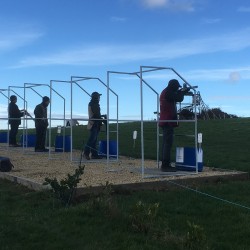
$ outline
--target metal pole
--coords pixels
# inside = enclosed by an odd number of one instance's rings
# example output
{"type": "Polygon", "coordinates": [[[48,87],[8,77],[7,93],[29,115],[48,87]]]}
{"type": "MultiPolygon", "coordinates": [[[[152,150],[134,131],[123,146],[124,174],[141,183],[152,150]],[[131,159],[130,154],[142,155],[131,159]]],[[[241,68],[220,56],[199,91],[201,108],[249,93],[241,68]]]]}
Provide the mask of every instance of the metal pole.
{"type": "Polygon", "coordinates": [[[116,120],[116,124],[117,138],[117,161],[119,157],[119,121],[118,123],[119,119],[119,99],[118,101],[119,97],[117,95],[117,109],[116,120]]]}
{"type": "MultiPolygon", "coordinates": [[[[27,119],[23,119],[25,120],[23,121],[25,125],[24,124],[23,134],[22,141],[23,139],[22,145],[23,153],[24,151],[24,143],[26,139],[26,149],[28,145],[27,146],[28,142],[28,138],[27,123],[27,119]]],[[[26,85],[24,82],[24,110],[27,110],[27,107],[25,106],[26,96],[26,85]]]]}
{"type": "Polygon", "coordinates": [[[110,81],[109,76],[110,78],[109,73],[110,73],[108,70],[107,75],[107,87],[108,85],[107,90],[107,169],[109,165],[109,119],[110,111],[109,107],[110,109],[109,102],[110,102],[109,98],[110,98],[109,94],[110,84],[109,79],[110,81]]]}
{"type": "Polygon", "coordinates": [[[73,114],[73,83],[71,78],[71,121],[70,125],[71,137],[71,152],[70,156],[72,162],[73,160],[73,131],[72,120],[73,116],[72,118],[73,114]]]}
{"type": "Polygon", "coordinates": [[[50,81],[50,111],[49,122],[50,120],[49,125],[50,123],[49,128],[49,159],[51,159],[51,136],[52,138],[51,131],[52,133],[51,129],[52,111],[52,81],[50,81]]]}
{"type": "Polygon", "coordinates": [[[197,140],[198,134],[197,130],[198,130],[197,120],[196,105],[196,91],[194,88],[194,99],[195,103],[194,105],[195,121],[195,144],[196,160],[196,174],[198,174],[198,145],[197,140]]]}
{"type": "Polygon", "coordinates": [[[159,94],[157,94],[157,164],[159,169],[159,150],[160,146],[159,143],[160,145],[159,134],[159,94]]]}
{"type": "MultiPolygon", "coordinates": [[[[142,82],[151,90],[156,94],[157,100],[157,136],[156,134],[157,140],[156,138],[157,144],[157,165],[159,169],[159,129],[158,122],[159,118],[158,120],[159,108],[159,95],[157,91],[151,86],[142,78],[141,78],[142,82]]],[[[143,73],[148,72],[154,71],[158,69],[153,69],[155,70],[146,70],[148,71],[142,70],[143,73]]],[[[140,76],[138,74],[137,75],[140,79],[140,76]]],[[[143,66],[142,67],[143,69],[143,66]]]]}
{"type": "Polygon", "coordinates": [[[140,92],[141,108],[141,155],[142,159],[141,160],[142,174],[142,178],[144,178],[144,134],[143,113],[143,92],[142,71],[142,65],[140,68],[140,92]]]}

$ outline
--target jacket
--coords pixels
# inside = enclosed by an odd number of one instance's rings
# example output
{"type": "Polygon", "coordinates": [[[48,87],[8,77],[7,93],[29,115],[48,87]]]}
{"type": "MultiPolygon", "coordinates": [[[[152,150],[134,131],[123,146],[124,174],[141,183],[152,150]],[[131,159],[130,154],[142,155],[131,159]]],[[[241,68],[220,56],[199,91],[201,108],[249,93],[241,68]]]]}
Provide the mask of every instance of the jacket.
{"type": "Polygon", "coordinates": [[[101,116],[101,112],[99,102],[98,100],[92,99],[89,103],[88,108],[88,112],[89,118],[87,128],[88,129],[90,130],[94,125],[98,127],[100,130],[101,124],[102,126],[101,116]],[[94,120],[96,119],[101,119],[99,120],[94,120]]]}
{"type": "Polygon", "coordinates": [[[35,118],[35,124],[36,128],[38,126],[43,126],[48,127],[47,111],[47,107],[44,106],[42,102],[41,104],[37,105],[34,110],[35,118]]]}
{"type": "Polygon", "coordinates": [[[14,125],[20,125],[21,123],[21,117],[25,116],[24,115],[24,112],[21,112],[16,104],[12,102],[10,102],[9,105],[8,109],[9,119],[10,117],[9,122],[9,124],[14,125]]]}
{"type": "Polygon", "coordinates": [[[176,91],[172,89],[169,86],[163,90],[160,96],[160,116],[159,121],[160,119],[159,126],[162,127],[167,126],[176,127],[178,126],[178,122],[168,122],[164,120],[178,120],[177,113],[176,102],[182,102],[184,98],[184,92],[183,92],[179,90],[176,91]]]}

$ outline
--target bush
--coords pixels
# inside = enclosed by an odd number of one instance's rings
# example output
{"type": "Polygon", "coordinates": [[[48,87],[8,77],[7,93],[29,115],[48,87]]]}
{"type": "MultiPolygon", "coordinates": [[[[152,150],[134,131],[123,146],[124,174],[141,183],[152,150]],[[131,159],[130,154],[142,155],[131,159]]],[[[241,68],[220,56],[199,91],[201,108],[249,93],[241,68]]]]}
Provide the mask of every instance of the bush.
{"type": "Polygon", "coordinates": [[[84,172],[84,166],[79,166],[78,169],[76,169],[74,174],[72,175],[68,174],[66,178],[59,181],[55,178],[54,179],[46,178],[45,179],[44,185],[50,185],[54,193],[55,197],[59,199],[63,204],[67,206],[71,205],[77,186],[81,179],[80,177],[84,172]]]}
{"type": "Polygon", "coordinates": [[[202,227],[193,223],[188,222],[188,225],[189,229],[185,237],[184,238],[184,249],[189,250],[193,250],[208,249],[207,244],[206,236],[202,227]]]}
{"type": "Polygon", "coordinates": [[[130,216],[131,221],[133,229],[138,232],[142,232],[146,234],[151,230],[153,225],[154,225],[155,219],[157,215],[159,206],[159,203],[150,204],[146,204],[141,201],[138,201],[132,209],[130,216]]]}

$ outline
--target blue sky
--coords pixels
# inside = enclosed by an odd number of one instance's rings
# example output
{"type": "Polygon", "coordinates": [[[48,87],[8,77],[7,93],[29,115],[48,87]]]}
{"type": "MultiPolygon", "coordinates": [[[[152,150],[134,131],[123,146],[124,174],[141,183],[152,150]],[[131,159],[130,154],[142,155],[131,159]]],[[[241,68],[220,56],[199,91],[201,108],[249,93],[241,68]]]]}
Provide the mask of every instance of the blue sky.
{"type": "MultiPolygon", "coordinates": [[[[137,71],[141,65],[172,67],[184,77],[191,85],[198,85],[203,99],[211,108],[218,107],[227,112],[245,117],[250,117],[250,98],[250,2],[245,0],[96,0],[1,0],[0,5],[0,79],[1,89],[10,86],[21,86],[25,83],[38,83],[49,84],[51,79],[64,80],[70,80],[71,76],[90,76],[97,77],[107,82],[107,70],[130,72],[137,71]]],[[[121,98],[119,103],[121,119],[128,117],[138,117],[140,111],[139,106],[139,97],[138,80],[125,76],[112,76],[111,87],[121,98]]],[[[145,78],[156,91],[160,92],[171,78],[176,77],[166,70],[145,75],[145,78]]],[[[79,116],[85,116],[87,112],[86,106],[89,98],[83,95],[76,88],[74,102],[74,113],[79,116]]],[[[145,116],[150,119],[156,109],[155,104],[155,95],[145,90],[145,116]]],[[[90,92],[96,89],[103,93],[102,104],[103,112],[106,113],[105,89],[98,83],[90,81],[83,86],[90,92]]],[[[69,84],[55,84],[55,88],[68,100],[69,96],[69,84]]],[[[29,111],[33,111],[34,105],[41,101],[34,93],[30,93],[29,111]]],[[[53,105],[54,113],[61,112],[62,103],[55,98],[53,105]]],[[[2,117],[6,109],[4,96],[0,96],[1,107],[0,112],[2,117]]],[[[48,89],[38,87],[40,94],[49,94],[48,89]]],[[[115,110],[115,98],[111,98],[111,109],[115,110]]],[[[18,93],[23,94],[22,89],[15,89],[18,93]]],[[[19,99],[19,107],[23,106],[19,99]]]]}

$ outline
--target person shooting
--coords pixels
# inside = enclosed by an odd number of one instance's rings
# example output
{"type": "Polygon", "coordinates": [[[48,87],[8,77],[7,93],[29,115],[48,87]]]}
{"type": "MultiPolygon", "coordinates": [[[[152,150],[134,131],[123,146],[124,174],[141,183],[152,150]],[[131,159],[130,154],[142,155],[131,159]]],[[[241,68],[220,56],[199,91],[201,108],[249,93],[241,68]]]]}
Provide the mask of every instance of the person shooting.
{"type": "Polygon", "coordinates": [[[162,129],[163,133],[162,152],[162,161],[161,170],[164,172],[173,172],[176,170],[170,166],[171,159],[171,150],[173,142],[174,130],[175,127],[178,127],[178,122],[176,102],[182,102],[185,95],[190,95],[190,88],[185,85],[180,89],[181,86],[177,79],[171,79],[168,83],[168,85],[162,92],[160,96],[160,112],[159,125],[162,129]]]}
{"type": "Polygon", "coordinates": [[[35,118],[36,135],[36,139],[35,152],[48,152],[49,150],[45,148],[46,134],[48,125],[47,112],[47,108],[50,102],[50,101],[49,97],[45,96],[44,96],[41,103],[36,106],[34,110],[35,118]]]}
{"type": "Polygon", "coordinates": [[[89,118],[87,128],[89,131],[89,137],[86,145],[84,151],[84,155],[87,160],[90,160],[90,152],[91,154],[91,159],[101,159],[102,157],[98,155],[98,152],[96,148],[97,141],[101,126],[102,126],[104,116],[101,115],[101,111],[99,101],[100,103],[100,98],[101,94],[97,92],[93,92],[91,95],[91,99],[88,105],[88,112],[89,118]]]}
{"type": "Polygon", "coordinates": [[[11,96],[10,97],[10,102],[8,108],[8,112],[10,128],[9,137],[9,146],[12,147],[20,147],[19,143],[18,145],[17,142],[16,138],[18,131],[19,126],[21,123],[21,117],[26,116],[24,115],[29,115],[27,111],[23,109],[21,110],[19,110],[19,109],[16,103],[17,103],[17,96],[13,95],[11,96]]]}

